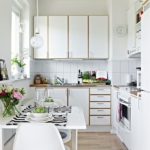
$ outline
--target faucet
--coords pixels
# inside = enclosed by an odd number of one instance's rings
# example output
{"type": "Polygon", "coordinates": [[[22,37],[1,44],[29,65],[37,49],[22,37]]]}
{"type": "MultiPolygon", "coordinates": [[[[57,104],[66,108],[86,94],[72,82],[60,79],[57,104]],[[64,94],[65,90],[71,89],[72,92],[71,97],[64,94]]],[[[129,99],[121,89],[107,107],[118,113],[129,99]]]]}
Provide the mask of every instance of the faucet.
{"type": "Polygon", "coordinates": [[[57,76],[55,80],[55,84],[63,85],[64,83],[64,78],[61,78],[57,76]]]}

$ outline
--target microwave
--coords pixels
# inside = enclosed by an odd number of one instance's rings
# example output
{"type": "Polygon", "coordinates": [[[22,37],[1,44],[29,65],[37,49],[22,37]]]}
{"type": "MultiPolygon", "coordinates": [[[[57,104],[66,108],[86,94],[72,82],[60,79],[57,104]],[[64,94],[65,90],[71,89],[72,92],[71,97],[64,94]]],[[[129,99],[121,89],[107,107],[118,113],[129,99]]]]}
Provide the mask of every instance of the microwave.
{"type": "Polygon", "coordinates": [[[140,67],[136,68],[137,70],[137,88],[140,89],[141,89],[141,68],[140,67]]]}

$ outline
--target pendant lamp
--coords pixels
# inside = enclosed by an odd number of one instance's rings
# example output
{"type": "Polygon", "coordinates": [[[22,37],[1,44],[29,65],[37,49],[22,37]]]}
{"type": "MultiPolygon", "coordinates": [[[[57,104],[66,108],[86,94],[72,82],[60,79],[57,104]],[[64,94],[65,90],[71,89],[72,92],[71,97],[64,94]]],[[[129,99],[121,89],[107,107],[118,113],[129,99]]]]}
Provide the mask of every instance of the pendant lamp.
{"type": "Polygon", "coordinates": [[[36,31],[35,34],[31,39],[31,46],[36,49],[42,47],[44,42],[42,36],[40,35],[39,28],[39,22],[38,9],[38,0],[36,2],[37,12],[36,25],[37,26],[35,30],[36,31]]]}

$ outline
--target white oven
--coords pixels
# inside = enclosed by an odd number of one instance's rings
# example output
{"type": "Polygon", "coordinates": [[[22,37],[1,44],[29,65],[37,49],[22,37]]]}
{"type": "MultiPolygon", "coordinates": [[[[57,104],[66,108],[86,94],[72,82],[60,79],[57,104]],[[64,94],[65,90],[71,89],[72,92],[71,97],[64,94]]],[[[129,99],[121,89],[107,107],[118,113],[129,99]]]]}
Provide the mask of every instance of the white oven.
{"type": "Polygon", "coordinates": [[[118,93],[118,113],[117,117],[118,123],[118,129],[117,134],[121,141],[125,144],[128,149],[132,148],[131,147],[131,138],[130,140],[131,136],[131,99],[130,95],[128,91],[128,88],[122,88],[118,93]]]}
{"type": "Polygon", "coordinates": [[[119,111],[118,109],[119,123],[120,123],[126,128],[129,130],[131,129],[131,104],[130,97],[128,98],[121,95],[121,93],[118,93],[119,111]]]}

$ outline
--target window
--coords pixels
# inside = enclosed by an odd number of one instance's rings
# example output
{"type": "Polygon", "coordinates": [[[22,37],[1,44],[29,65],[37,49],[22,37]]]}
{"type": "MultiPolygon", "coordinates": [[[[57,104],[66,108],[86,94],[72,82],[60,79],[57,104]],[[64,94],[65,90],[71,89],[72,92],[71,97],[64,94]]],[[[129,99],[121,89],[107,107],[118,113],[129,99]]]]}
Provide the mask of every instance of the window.
{"type": "Polygon", "coordinates": [[[29,77],[30,64],[29,53],[29,8],[28,6],[24,4],[19,4],[18,6],[15,2],[12,9],[12,13],[11,32],[11,58],[12,62],[11,69],[11,73],[12,79],[22,79],[28,77],[29,77]]]}
{"type": "Polygon", "coordinates": [[[20,23],[20,19],[18,14],[13,11],[12,12],[12,20],[11,35],[12,42],[11,47],[11,58],[17,57],[18,56],[19,58],[20,54],[21,44],[20,29],[19,30],[20,23]]]}

